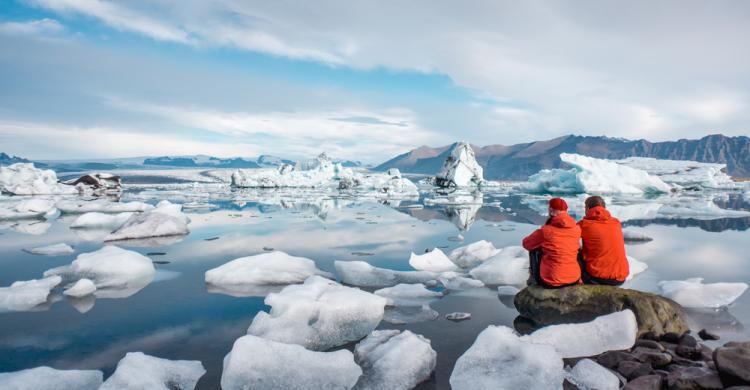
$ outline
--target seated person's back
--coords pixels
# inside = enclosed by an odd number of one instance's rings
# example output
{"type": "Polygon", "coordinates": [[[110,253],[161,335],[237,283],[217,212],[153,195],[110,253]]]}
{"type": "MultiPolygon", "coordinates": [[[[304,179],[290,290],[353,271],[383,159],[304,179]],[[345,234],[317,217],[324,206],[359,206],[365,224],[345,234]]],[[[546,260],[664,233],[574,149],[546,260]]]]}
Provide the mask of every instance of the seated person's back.
{"type": "Polygon", "coordinates": [[[585,283],[600,284],[620,284],[625,281],[629,273],[629,266],[625,251],[624,240],[620,221],[612,216],[606,208],[604,200],[596,195],[586,199],[586,216],[578,223],[581,228],[581,235],[583,243],[582,256],[584,264],[583,279],[585,283]]]}

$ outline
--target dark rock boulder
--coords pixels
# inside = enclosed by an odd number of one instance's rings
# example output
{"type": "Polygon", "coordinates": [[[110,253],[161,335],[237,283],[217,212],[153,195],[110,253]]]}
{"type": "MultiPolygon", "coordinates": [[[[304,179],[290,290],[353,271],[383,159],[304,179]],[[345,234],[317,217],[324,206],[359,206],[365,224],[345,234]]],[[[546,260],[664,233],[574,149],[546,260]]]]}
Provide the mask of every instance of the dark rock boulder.
{"type": "Polygon", "coordinates": [[[686,367],[671,372],[667,378],[667,388],[671,390],[714,389],[722,389],[723,387],[722,383],[717,373],[709,369],[701,367],[686,367]]]}
{"type": "Polygon", "coordinates": [[[521,316],[527,318],[540,325],[590,321],[597,317],[626,309],[632,310],[638,322],[638,336],[651,332],[657,336],[670,332],[681,335],[689,330],[685,319],[685,315],[680,305],[673,301],[653,294],[610,286],[590,285],[581,285],[555,289],[547,289],[537,286],[531,286],[524,289],[515,296],[514,303],[521,316]]]}
{"type": "Polygon", "coordinates": [[[750,385],[750,346],[742,345],[747,343],[727,343],[726,346],[717,348],[713,353],[714,362],[719,373],[722,381],[726,386],[741,385],[750,385]]]}
{"type": "Polygon", "coordinates": [[[624,386],[623,390],[661,390],[663,386],[663,380],[662,376],[658,375],[645,375],[637,378],[629,382],[624,386]]]}

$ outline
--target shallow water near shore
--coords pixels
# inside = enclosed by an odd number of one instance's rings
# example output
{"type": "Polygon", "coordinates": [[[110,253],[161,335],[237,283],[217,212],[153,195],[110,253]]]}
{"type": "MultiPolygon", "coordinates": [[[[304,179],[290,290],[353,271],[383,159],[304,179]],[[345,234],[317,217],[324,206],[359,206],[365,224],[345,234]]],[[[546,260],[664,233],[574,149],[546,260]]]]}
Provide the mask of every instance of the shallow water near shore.
{"type": "MultiPolygon", "coordinates": [[[[423,194],[419,199],[384,201],[373,198],[346,197],[319,191],[231,191],[221,185],[196,186],[164,183],[127,188],[122,200],[142,200],[154,203],[162,199],[192,205],[184,209],[191,219],[190,234],[179,239],[117,244],[151,257],[158,271],[155,280],[129,297],[118,299],[68,299],[57,293],[36,311],[0,313],[0,373],[45,365],[61,369],[103,369],[106,379],[126,352],[137,351],[167,359],[200,360],[208,371],[198,384],[198,389],[218,389],[223,359],[237,338],[244,335],[256,312],[269,309],[263,303],[263,297],[236,297],[206,290],[204,272],[235,258],[276,250],[313,259],[319,268],[334,273],[333,260],[361,260],[386,269],[409,270],[408,254],[438,247],[446,251],[483,239],[499,247],[514,245],[546,219],[535,204],[543,201],[542,197],[523,195],[500,189],[473,196],[477,201],[462,204],[435,205],[433,192],[423,194]]],[[[619,205],[644,212],[624,222],[625,227],[653,238],[651,242],[626,246],[629,254],[648,264],[648,270],[636,276],[629,286],[644,291],[657,291],[657,281],[704,277],[706,282],[750,282],[750,217],[705,216],[675,217],[648,214],[648,205],[659,199],[622,199],[619,205]]],[[[437,367],[432,378],[418,387],[425,389],[446,389],[455,360],[473,343],[478,333],[489,325],[512,325],[517,313],[510,298],[498,297],[495,286],[452,293],[430,304],[441,315],[435,320],[395,325],[382,321],[378,329],[408,329],[429,339],[437,353],[437,367]],[[445,320],[445,314],[458,311],[472,313],[471,319],[458,322],[445,320]]],[[[78,254],[98,250],[103,243],[90,233],[69,228],[70,215],[47,221],[34,221],[48,226],[27,229],[7,226],[0,231],[0,286],[40,277],[45,270],[70,263],[78,254]],[[75,254],[59,256],[37,256],[22,250],[60,242],[74,246],[75,254]]],[[[688,311],[694,332],[704,327],[720,335],[721,343],[732,340],[750,340],[750,294],[746,293],[727,309],[688,311]]],[[[718,207],[750,211],[750,206],[737,194],[721,194],[707,198],[718,207]]],[[[706,196],[695,196],[695,203],[704,202],[706,196]]]]}

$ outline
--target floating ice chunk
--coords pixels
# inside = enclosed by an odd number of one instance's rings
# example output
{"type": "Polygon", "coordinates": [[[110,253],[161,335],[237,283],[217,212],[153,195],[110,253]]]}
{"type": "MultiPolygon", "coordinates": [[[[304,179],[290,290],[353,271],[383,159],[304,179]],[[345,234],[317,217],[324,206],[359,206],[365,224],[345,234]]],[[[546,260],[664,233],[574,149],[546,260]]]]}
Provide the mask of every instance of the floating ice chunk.
{"type": "Polygon", "coordinates": [[[104,383],[99,390],[143,389],[164,390],[180,389],[185,390],[192,390],[200,378],[207,372],[200,361],[174,360],[163,359],[147,355],[141,352],[131,352],[126,354],[124,358],[119,361],[116,370],[104,383]]]}
{"type": "Polygon", "coordinates": [[[102,383],[103,379],[103,372],[96,370],[59,370],[45,366],[42,366],[13,372],[0,373],[0,388],[7,390],[97,390],[102,383]]]}
{"type": "Polygon", "coordinates": [[[115,214],[95,212],[87,212],[77,217],[70,225],[71,228],[84,228],[88,229],[97,228],[107,228],[111,230],[121,227],[133,214],[133,212],[124,212],[115,214]]]}
{"type": "Polygon", "coordinates": [[[552,346],[531,343],[518,337],[512,329],[505,326],[491,326],[481,332],[470,348],[457,360],[450,378],[450,386],[455,390],[536,389],[561,389],[564,378],[563,362],[561,357],[552,346]]]}
{"type": "Polygon", "coordinates": [[[378,389],[407,390],[412,389],[418,384],[429,378],[436,365],[436,353],[431,346],[430,340],[406,330],[402,332],[397,330],[382,330],[373,332],[362,341],[356,345],[354,352],[355,361],[362,367],[363,373],[354,389],[361,390],[378,389]]]}
{"type": "Polygon", "coordinates": [[[400,283],[425,283],[435,280],[437,276],[435,272],[419,271],[398,271],[382,268],[375,267],[366,262],[360,261],[335,261],[334,265],[343,283],[350,285],[364,287],[386,287],[393,286],[400,283]]]}
{"type": "Polygon", "coordinates": [[[625,242],[649,242],[653,240],[653,238],[641,233],[630,230],[624,229],[623,232],[622,230],[625,242]]]}
{"type": "Polygon", "coordinates": [[[93,173],[89,174],[86,174],[76,179],[66,181],[65,184],[75,186],[81,194],[90,194],[94,195],[115,194],[121,192],[122,188],[121,178],[122,177],[107,173],[93,173]]]}
{"type": "Polygon", "coordinates": [[[362,369],[356,364],[352,353],[344,349],[333,352],[314,352],[297,345],[278,342],[250,335],[246,335],[236,340],[231,350],[224,359],[221,380],[221,389],[227,390],[263,389],[270,390],[342,389],[351,389],[362,374],[362,369]]]}
{"type": "Polygon", "coordinates": [[[16,195],[45,195],[68,194],[78,194],[78,190],[74,187],[59,183],[55,172],[51,170],[44,170],[35,168],[33,163],[19,163],[6,166],[0,166],[0,193],[8,193],[16,195]]]}
{"type": "Polygon", "coordinates": [[[37,218],[42,218],[55,212],[55,202],[49,199],[32,198],[13,204],[11,202],[6,202],[0,203],[0,220],[13,220],[37,218]],[[6,206],[5,203],[11,203],[10,205],[6,206]]]}
{"type": "Polygon", "coordinates": [[[460,274],[456,272],[448,271],[440,274],[438,281],[448,290],[464,290],[474,288],[480,288],[484,286],[484,283],[478,280],[466,277],[464,274],[460,274]]]}
{"type": "Polygon", "coordinates": [[[428,303],[425,303],[420,306],[387,306],[384,313],[383,321],[393,324],[398,325],[421,322],[432,321],[439,317],[439,313],[431,308],[428,303]]]}
{"type": "Polygon", "coordinates": [[[157,204],[156,208],[137,214],[132,215],[121,227],[105,238],[105,241],[110,241],[156,237],[178,236],[185,235],[189,233],[188,227],[189,219],[181,210],[181,206],[177,204],[173,204],[168,201],[164,200],[157,204]]]}
{"type": "Polygon", "coordinates": [[[312,162],[299,164],[294,167],[287,165],[283,165],[277,169],[239,169],[234,172],[231,177],[231,183],[233,187],[250,188],[287,188],[308,187],[312,188],[337,186],[338,184],[334,179],[338,177],[339,172],[343,169],[341,164],[334,163],[324,154],[322,154],[312,162]]]}
{"type": "Polygon", "coordinates": [[[592,356],[611,350],[622,350],[631,348],[635,342],[638,328],[635,316],[631,310],[628,309],[598,317],[592,321],[583,323],[552,325],[540,329],[527,336],[522,336],[523,339],[536,344],[546,344],[552,346],[565,358],[592,356]]]}
{"type": "Polygon", "coordinates": [[[85,213],[92,212],[111,213],[134,212],[142,212],[155,208],[151,205],[146,203],[136,201],[130,202],[115,202],[104,199],[99,199],[90,201],[80,200],[65,200],[57,202],[56,206],[62,213],[85,213]]]}
{"type": "Polygon", "coordinates": [[[421,255],[418,255],[412,252],[410,256],[409,263],[415,269],[423,271],[435,272],[456,271],[460,269],[438,248],[436,248],[431,251],[425,253],[421,255]]]}
{"type": "Polygon", "coordinates": [[[369,173],[365,174],[348,169],[343,169],[339,175],[338,189],[343,190],[353,190],[361,192],[373,192],[377,195],[394,196],[396,197],[408,195],[418,196],[419,192],[418,187],[410,180],[402,177],[398,169],[390,169],[385,173],[369,173]]]}
{"type": "Polygon", "coordinates": [[[736,188],[737,184],[732,179],[726,172],[726,164],[707,163],[703,163],[691,161],[668,160],[640,157],[632,157],[616,161],[618,164],[645,171],[660,178],[665,182],[671,184],[676,184],[682,187],[691,188],[728,189],[736,188]]]}
{"type": "Polygon", "coordinates": [[[95,295],[99,298],[112,298],[128,296],[133,294],[152,281],[155,271],[152,261],[139,253],[108,245],[96,251],[81,254],[69,265],[51,269],[43,273],[45,277],[49,276],[60,275],[66,283],[77,281],[84,278],[91,279],[97,288],[95,295]]]}
{"type": "Polygon", "coordinates": [[[92,294],[96,291],[96,287],[93,281],[89,280],[91,279],[81,278],[70,287],[66,289],[63,293],[64,295],[78,298],[86,296],[92,294]]]}
{"type": "Polygon", "coordinates": [[[44,221],[34,220],[6,221],[0,220],[0,229],[5,229],[9,228],[23,234],[40,235],[44,234],[51,227],[50,223],[44,221]]]}
{"type": "Polygon", "coordinates": [[[435,177],[435,183],[441,187],[462,187],[479,185],[484,181],[483,174],[483,169],[476,160],[474,152],[470,145],[465,142],[457,142],[452,148],[442,167],[435,177]]]}
{"type": "Polygon", "coordinates": [[[45,246],[25,249],[26,252],[39,255],[48,255],[52,256],[69,254],[74,253],[74,249],[67,244],[63,243],[58,243],[45,246]]]}
{"type": "Polygon", "coordinates": [[[0,287],[0,311],[27,311],[47,301],[50,291],[63,281],[59,276],[50,276],[42,279],[25,281],[16,281],[8,287],[0,287]]]}
{"type": "Polygon", "coordinates": [[[466,320],[471,318],[471,313],[463,312],[453,312],[448,314],[444,317],[448,320],[455,321],[461,321],[466,320]]]}
{"type": "Polygon", "coordinates": [[[268,294],[264,302],[271,307],[270,313],[260,312],[256,315],[247,333],[277,341],[301,345],[309,349],[318,350],[325,350],[361,339],[375,329],[383,317],[385,306],[387,302],[385,298],[354,288],[342,286],[335,282],[316,275],[305,280],[304,284],[287,286],[279,293],[268,294]]]}
{"type": "Polygon", "coordinates": [[[484,240],[480,240],[471,244],[461,247],[455,249],[450,253],[449,257],[453,263],[463,268],[473,268],[495,255],[500,251],[490,242],[484,240]]]}
{"type": "Polygon", "coordinates": [[[576,154],[561,153],[560,160],[574,167],[570,170],[556,169],[545,169],[531,176],[528,182],[521,186],[525,191],[540,193],[630,193],[634,194],[671,192],[672,187],[657,177],[649,175],[647,172],[618,164],[613,161],[588,157],[576,154]]]}
{"type": "Polygon", "coordinates": [[[420,306],[427,301],[441,298],[444,294],[427,289],[423,284],[399,284],[395,286],[381,289],[374,291],[374,294],[388,299],[388,304],[395,306],[420,306]]]}
{"type": "Polygon", "coordinates": [[[702,284],[703,278],[691,278],[683,281],[662,281],[658,283],[662,296],[669,298],[685,307],[692,308],[717,308],[729,305],[742,295],[749,285],[741,282],[733,283],[716,283],[702,284]]]}
{"type": "Polygon", "coordinates": [[[566,378],[580,389],[585,390],[616,390],[620,388],[620,381],[618,377],[609,370],[590,359],[582,359],[570,370],[567,373],[566,378]]]}
{"type": "Polygon", "coordinates": [[[685,219],[690,218],[702,220],[710,220],[720,218],[739,218],[750,217],[750,211],[726,209],[721,208],[711,199],[681,198],[663,205],[659,209],[658,213],[659,217],[677,219],[685,219]]]}
{"type": "Polygon", "coordinates": [[[629,274],[626,279],[627,282],[632,279],[636,275],[645,271],[649,267],[646,263],[639,260],[631,256],[627,256],[629,267],[629,274]]]}
{"type": "Polygon", "coordinates": [[[239,258],[207,271],[205,275],[206,283],[218,286],[242,286],[253,285],[257,286],[270,285],[282,285],[300,283],[304,282],[309,276],[318,275],[328,278],[334,278],[331,274],[317,268],[314,261],[306,258],[291,256],[281,251],[274,251],[257,255],[239,258]]]}
{"type": "Polygon", "coordinates": [[[517,287],[513,286],[509,286],[505,285],[507,286],[498,286],[497,290],[498,294],[498,295],[505,296],[514,296],[520,291],[517,287]]]}
{"type": "Polygon", "coordinates": [[[498,253],[469,272],[471,276],[487,285],[518,285],[525,284],[529,276],[528,268],[529,264],[528,259],[528,252],[523,248],[519,246],[511,246],[500,249],[498,253]]]}

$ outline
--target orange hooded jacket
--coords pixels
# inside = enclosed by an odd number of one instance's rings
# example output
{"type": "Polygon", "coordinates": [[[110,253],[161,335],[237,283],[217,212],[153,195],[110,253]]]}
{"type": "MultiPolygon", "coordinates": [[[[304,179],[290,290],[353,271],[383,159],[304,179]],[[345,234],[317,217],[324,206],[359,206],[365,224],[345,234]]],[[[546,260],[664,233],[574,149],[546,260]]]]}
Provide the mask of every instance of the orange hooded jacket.
{"type": "Polygon", "coordinates": [[[625,251],[624,240],[620,221],[612,216],[604,207],[598,206],[589,209],[585,217],[577,224],[580,226],[583,244],[583,258],[586,264],[586,271],[595,278],[624,281],[629,273],[629,266],[625,251]]]}
{"type": "Polygon", "coordinates": [[[581,275],[577,257],[580,245],[581,230],[572,217],[566,211],[550,219],[547,224],[538,229],[522,240],[522,245],[527,250],[542,249],[542,257],[540,267],[540,274],[543,281],[550,286],[559,286],[579,282],[581,275]]]}

